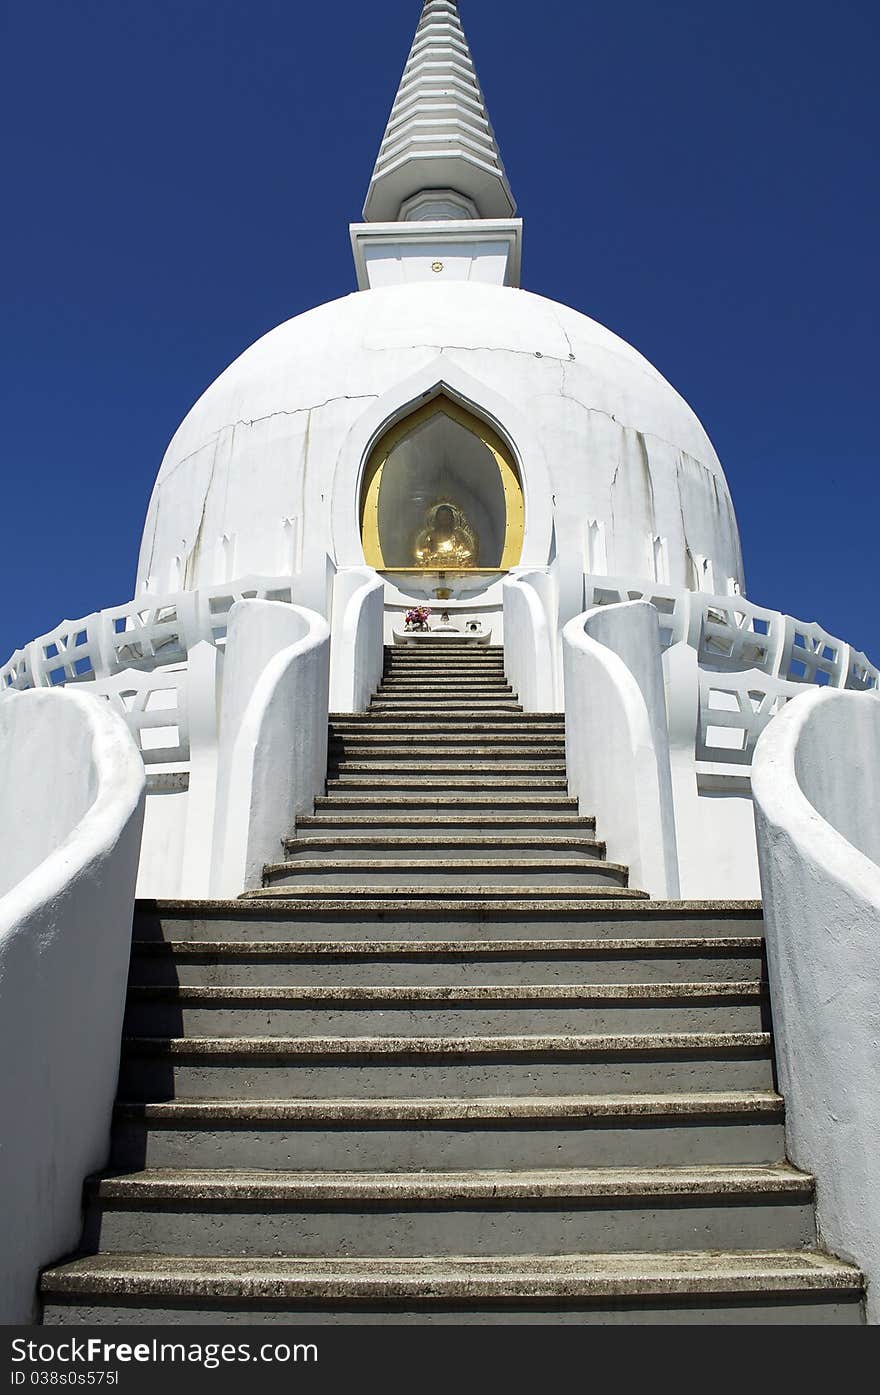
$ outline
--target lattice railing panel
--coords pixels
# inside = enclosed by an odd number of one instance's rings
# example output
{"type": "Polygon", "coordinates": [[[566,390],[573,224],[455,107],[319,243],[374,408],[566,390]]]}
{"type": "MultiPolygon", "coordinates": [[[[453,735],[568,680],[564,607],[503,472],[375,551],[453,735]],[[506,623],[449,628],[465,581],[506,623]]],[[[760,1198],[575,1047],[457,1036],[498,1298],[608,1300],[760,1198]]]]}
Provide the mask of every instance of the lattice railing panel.
{"type": "Polygon", "coordinates": [[[700,664],[720,671],[740,671],[754,668],[768,674],[775,672],[784,635],[784,617],[778,612],[756,606],[740,597],[718,597],[706,598],[694,596],[691,602],[690,644],[697,649],[700,664]]]}
{"type": "Polygon", "coordinates": [[[738,595],[722,596],[678,590],[638,578],[591,576],[585,576],[585,608],[636,600],[648,600],[658,609],[662,648],[684,640],[697,650],[700,666],[714,672],[743,672],[753,669],[796,684],[813,684],[880,693],[880,671],[861,653],[835,637],[814,622],[802,622],[777,611],[758,606],[738,595]]]}
{"type": "Polygon", "coordinates": [[[661,644],[664,649],[687,638],[689,614],[689,593],[648,581],[629,580],[621,578],[586,576],[585,581],[585,609],[637,600],[649,601],[658,610],[661,644]]]}
{"type": "Polygon", "coordinates": [[[90,680],[104,668],[101,647],[101,613],[94,613],[77,621],[64,621],[51,632],[34,641],[28,648],[33,686],[55,686],[69,681],[90,680]]]}
{"type": "Polygon", "coordinates": [[[184,662],[193,646],[203,640],[222,647],[225,642],[229,611],[238,600],[254,598],[293,603],[292,579],[285,577],[251,577],[191,592],[179,592],[160,597],[148,595],[74,621],[66,621],[13,655],[0,670],[0,691],[59,685],[69,682],[95,681],[128,670],[148,670],[184,662]]]}
{"type": "Polygon", "coordinates": [[[25,690],[34,686],[27,650],[22,649],[15,652],[4,667],[0,671],[0,694],[5,691],[16,691],[25,690]]]}
{"type": "Polygon", "coordinates": [[[701,671],[699,678],[699,716],[695,754],[696,760],[727,765],[750,766],[758,738],[768,723],[796,693],[791,684],[764,674],[758,668],[743,673],[715,674],[701,671]]]}
{"type": "Polygon", "coordinates": [[[110,679],[96,681],[93,689],[95,696],[105,700],[123,717],[133,736],[146,766],[169,764],[184,764],[190,760],[190,747],[187,693],[187,672],[185,668],[175,669],[164,668],[150,672],[127,670],[110,679]]]}
{"type": "Polygon", "coordinates": [[[840,687],[845,686],[849,671],[849,646],[831,635],[815,622],[807,623],[785,616],[785,633],[778,675],[794,682],[840,687]]]}

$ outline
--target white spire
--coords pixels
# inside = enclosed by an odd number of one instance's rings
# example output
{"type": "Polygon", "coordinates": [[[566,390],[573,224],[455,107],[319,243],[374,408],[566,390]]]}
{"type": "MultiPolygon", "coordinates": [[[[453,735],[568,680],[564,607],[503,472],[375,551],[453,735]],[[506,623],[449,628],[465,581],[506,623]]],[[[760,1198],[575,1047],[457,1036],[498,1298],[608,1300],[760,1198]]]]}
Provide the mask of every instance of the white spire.
{"type": "Polygon", "coordinates": [[[423,11],[379,153],[362,215],[369,222],[478,218],[485,219],[511,218],[516,210],[469,49],[454,0],[425,0],[423,11]]]}

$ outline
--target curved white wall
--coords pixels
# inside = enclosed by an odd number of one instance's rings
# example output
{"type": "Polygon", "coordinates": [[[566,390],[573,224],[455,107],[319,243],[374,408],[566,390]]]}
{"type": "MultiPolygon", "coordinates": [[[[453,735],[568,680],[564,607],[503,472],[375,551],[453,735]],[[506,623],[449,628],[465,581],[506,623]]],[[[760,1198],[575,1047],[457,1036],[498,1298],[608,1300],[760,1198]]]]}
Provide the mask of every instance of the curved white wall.
{"type": "Polygon", "coordinates": [[[563,650],[566,728],[566,760],[570,791],[578,797],[581,813],[597,817],[597,835],[606,842],[609,859],[630,865],[630,885],[660,899],[675,899],[679,894],[675,823],[670,772],[669,747],[657,610],[647,602],[636,601],[594,609],[571,620],[563,631],[563,650]]]}
{"type": "Polygon", "coordinates": [[[374,569],[365,566],[341,569],[334,578],[333,588],[330,681],[330,709],[335,712],[362,712],[367,708],[381,680],[384,666],[384,618],[385,584],[374,569]]]}
{"type": "Polygon", "coordinates": [[[219,743],[217,809],[213,846],[212,895],[233,897],[260,884],[264,864],[281,860],[283,838],[294,831],[296,815],[311,811],[315,795],[324,788],[327,766],[330,629],[322,617],[303,607],[258,600],[246,600],[235,603],[229,616],[219,743]]]}
{"type": "Polygon", "coordinates": [[[561,710],[558,633],[558,596],[555,580],[549,568],[542,571],[515,569],[502,583],[505,673],[526,712],[550,712],[561,710]]]}
{"type": "Polygon", "coordinates": [[[82,1179],[106,1162],[118,1067],[142,821],[145,778],[142,760],[124,722],[109,707],[85,693],[41,690],[8,696],[0,706],[0,948],[0,1108],[0,1232],[4,1238],[0,1280],[0,1322],[25,1323],[34,1320],[38,1269],[75,1247],[80,1237],[82,1179]]]}
{"type": "Polygon", "coordinates": [[[859,1263],[868,1277],[868,1319],[880,1322],[880,703],[874,695],[824,690],[797,697],[767,726],[756,747],[752,775],[780,1088],[785,1096],[788,1151],[793,1161],[817,1176],[817,1211],[821,1237],[828,1248],[859,1263]]]}

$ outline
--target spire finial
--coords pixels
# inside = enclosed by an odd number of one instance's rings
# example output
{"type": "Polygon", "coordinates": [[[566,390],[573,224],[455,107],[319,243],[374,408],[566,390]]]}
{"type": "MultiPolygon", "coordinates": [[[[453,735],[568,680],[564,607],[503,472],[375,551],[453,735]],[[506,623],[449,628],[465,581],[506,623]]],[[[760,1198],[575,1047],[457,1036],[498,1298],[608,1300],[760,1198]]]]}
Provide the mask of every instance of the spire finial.
{"type": "Polygon", "coordinates": [[[452,218],[508,218],[517,213],[455,0],[426,0],[377,160],[364,208],[365,221],[378,222],[452,218]]]}

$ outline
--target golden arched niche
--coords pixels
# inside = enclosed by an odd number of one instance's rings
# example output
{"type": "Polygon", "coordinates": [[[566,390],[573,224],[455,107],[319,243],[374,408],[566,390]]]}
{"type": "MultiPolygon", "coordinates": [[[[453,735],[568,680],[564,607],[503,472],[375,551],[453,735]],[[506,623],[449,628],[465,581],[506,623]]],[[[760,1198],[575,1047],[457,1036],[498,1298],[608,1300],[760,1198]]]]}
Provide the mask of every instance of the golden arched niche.
{"type": "Polygon", "coordinates": [[[431,572],[486,573],[507,571],[520,561],[524,530],[524,497],[518,469],[509,448],[489,425],[442,394],[391,427],[372,449],[364,472],[360,504],[361,537],[366,562],[381,572],[431,572]]]}

